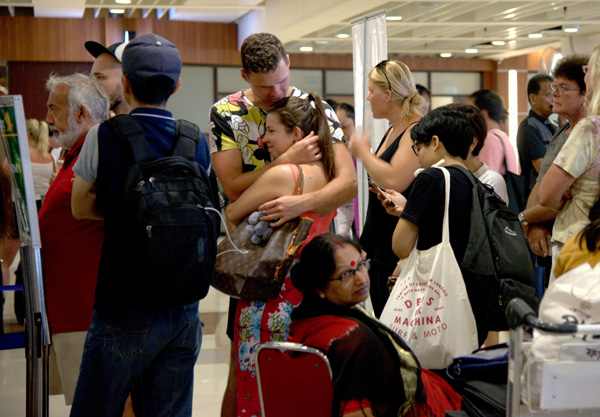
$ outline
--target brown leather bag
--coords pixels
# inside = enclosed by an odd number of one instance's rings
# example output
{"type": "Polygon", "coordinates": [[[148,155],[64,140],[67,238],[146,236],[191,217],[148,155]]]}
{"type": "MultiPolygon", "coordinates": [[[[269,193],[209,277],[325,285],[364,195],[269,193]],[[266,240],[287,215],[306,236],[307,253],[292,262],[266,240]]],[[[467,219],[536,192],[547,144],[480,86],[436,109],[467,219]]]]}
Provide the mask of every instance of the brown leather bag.
{"type": "MultiPolygon", "coordinates": [[[[307,237],[313,222],[311,218],[301,217],[290,220],[274,230],[268,241],[256,245],[250,241],[251,233],[246,226],[250,225],[247,217],[230,233],[230,237],[236,247],[249,253],[239,253],[227,238],[218,245],[217,252],[217,258],[212,286],[218,290],[230,296],[250,301],[271,299],[277,297],[282,284],[290,269],[300,247],[307,237]]],[[[303,186],[303,175],[300,167],[300,174],[294,189],[294,194],[300,194],[303,186]]]]}

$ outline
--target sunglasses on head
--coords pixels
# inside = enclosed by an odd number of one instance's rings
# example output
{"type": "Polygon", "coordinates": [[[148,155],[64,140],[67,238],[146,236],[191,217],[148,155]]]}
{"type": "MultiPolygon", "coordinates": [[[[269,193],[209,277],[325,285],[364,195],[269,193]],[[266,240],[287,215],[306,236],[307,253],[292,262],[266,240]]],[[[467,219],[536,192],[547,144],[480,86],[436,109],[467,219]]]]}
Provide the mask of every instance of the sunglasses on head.
{"type": "Polygon", "coordinates": [[[385,68],[385,64],[391,60],[387,59],[385,60],[383,60],[376,65],[376,68],[380,69],[387,81],[389,90],[392,91],[391,84],[389,79],[386,73],[385,68]]]}

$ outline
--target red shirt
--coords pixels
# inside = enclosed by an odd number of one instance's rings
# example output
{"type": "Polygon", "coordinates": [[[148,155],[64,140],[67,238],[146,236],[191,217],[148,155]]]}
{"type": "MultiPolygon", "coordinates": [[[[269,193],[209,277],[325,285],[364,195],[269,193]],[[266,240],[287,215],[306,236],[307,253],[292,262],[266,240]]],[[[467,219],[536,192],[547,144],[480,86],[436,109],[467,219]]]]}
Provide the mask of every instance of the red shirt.
{"type": "Polygon", "coordinates": [[[53,333],[60,333],[86,331],[89,327],[93,310],[94,295],[103,240],[103,221],[74,219],[71,210],[71,198],[74,174],[72,168],[79,155],[84,141],[82,140],[65,155],[65,161],[56,178],[49,188],[38,215],[42,246],[42,263],[49,322],[53,333]]]}

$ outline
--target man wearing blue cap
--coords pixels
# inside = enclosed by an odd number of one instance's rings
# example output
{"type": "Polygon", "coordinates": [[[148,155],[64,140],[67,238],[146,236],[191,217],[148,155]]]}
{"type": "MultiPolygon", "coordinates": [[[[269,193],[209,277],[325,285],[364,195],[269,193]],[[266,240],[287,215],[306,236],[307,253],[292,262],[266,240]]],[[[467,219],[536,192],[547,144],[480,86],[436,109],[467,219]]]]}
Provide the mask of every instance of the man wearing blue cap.
{"type": "MultiPolygon", "coordinates": [[[[88,135],[78,163],[74,168],[77,175],[73,186],[72,209],[75,218],[105,219],[103,250],[95,295],[94,314],[88,334],[72,409],[71,416],[121,416],[124,404],[134,382],[141,383],[142,411],[157,416],[190,416],[192,410],[193,370],[200,348],[202,338],[197,299],[188,303],[171,303],[160,300],[149,303],[147,294],[158,292],[147,283],[146,265],[132,256],[118,263],[113,257],[120,236],[118,229],[125,217],[121,194],[129,168],[135,164],[128,142],[111,130],[110,122],[94,126],[88,135]]],[[[176,121],[171,113],[165,109],[167,100],[179,87],[182,62],[176,47],[167,40],[153,34],[138,36],[126,45],[122,56],[124,97],[133,109],[129,115],[142,126],[145,140],[156,159],[172,155],[176,143],[182,140],[176,133],[176,121]]],[[[195,160],[207,173],[210,169],[209,145],[201,138],[195,152],[195,160]]],[[[169,277],[165,276],[164,292],[169,290],[166,283],[169,277]]]]}

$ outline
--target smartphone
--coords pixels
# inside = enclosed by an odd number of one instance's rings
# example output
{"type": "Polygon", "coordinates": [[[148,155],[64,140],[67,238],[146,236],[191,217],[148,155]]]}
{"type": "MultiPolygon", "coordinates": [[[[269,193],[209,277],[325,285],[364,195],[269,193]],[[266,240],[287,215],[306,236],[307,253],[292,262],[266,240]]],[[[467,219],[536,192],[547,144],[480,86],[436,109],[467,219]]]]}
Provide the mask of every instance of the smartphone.
{"type": "Polygon", "coordinates": [[[369,184],[373,187],[377,189],[387,200],[391,202],[395,205],[395,204],[389,195],[380,187],[372,181],[373,180],[369,178],[369,184]]]}

